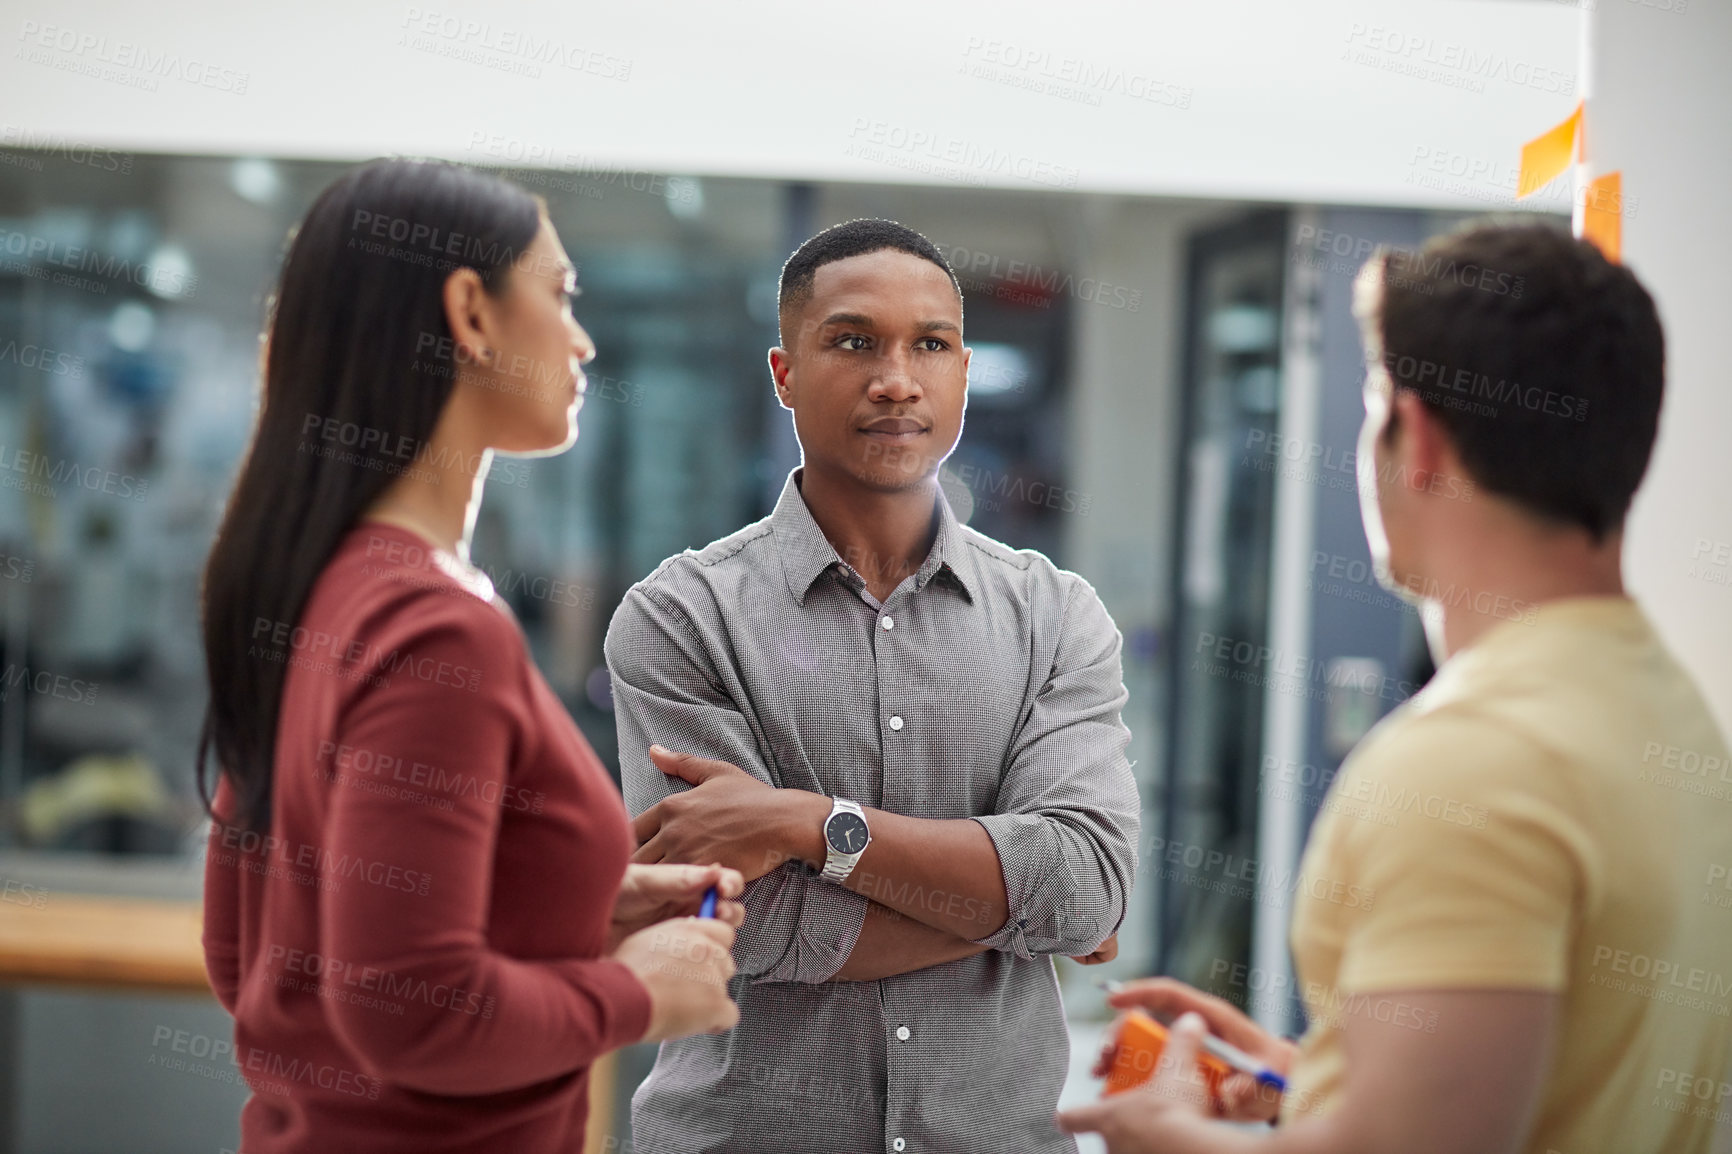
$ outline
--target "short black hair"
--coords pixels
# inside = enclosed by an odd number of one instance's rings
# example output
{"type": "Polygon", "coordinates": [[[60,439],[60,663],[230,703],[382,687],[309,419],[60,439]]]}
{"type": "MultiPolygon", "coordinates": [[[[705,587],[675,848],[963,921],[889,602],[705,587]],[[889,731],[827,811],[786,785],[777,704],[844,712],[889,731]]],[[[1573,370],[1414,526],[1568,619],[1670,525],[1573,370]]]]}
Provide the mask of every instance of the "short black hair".
{"type": "Polygon", "coordinates": [[[1584,529],[1597,541],[1620,529],[1651,456],[1664,389],[1664,336],[1653,299],[1629,270],[1608,260],[1597,247],[1549,224],[1489,221],[1436,238],[1415,251],[1382,249],[1372,256],[1355,300],[1369,365],[1380,360],[1396,389],[1411,389],[1441,423],[1475,482],[1543,519],[1584,529]]]}
{"type": "Polygon", "coordinates": [[[829,263],[886,249],[907,253],[929,261],[943,270],[956,289],[960,301],[963,293],[954,271],[939,248],[918,231],[891,220],[876,218],[859,218],[828,227],[804,242],[783,265],[778,289],[779,338],[785,340],[789,311],[811,298],[816,270],[829,263]]]}

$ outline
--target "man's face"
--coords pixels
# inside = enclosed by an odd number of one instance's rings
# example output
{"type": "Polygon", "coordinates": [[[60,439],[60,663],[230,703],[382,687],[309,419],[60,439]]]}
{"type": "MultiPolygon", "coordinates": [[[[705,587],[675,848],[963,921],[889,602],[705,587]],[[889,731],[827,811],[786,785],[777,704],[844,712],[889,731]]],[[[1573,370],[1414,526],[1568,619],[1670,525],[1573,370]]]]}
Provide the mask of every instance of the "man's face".
{"type": "Polygon", "coordinates": [[[828,263],[816,269],[811,297],[793,309],[784,347],[770,351],[778,398],[792,410],[806,468],[844,476],[870,489],[892,491],[917,486],[933,475],[958,442],[965,411],[969,352],[962,344],[961,303],[951,279],[936,264],[911,254],[887,249],[828,263]]]}

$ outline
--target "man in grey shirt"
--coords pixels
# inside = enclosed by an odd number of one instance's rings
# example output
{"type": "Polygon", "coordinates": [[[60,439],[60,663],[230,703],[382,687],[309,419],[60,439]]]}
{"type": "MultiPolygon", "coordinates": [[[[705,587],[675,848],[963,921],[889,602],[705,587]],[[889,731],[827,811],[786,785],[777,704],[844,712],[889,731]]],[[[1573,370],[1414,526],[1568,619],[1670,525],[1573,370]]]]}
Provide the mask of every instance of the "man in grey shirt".
{"type": "Polygon", "coordinates": [[[1031,550],[1014,550],[959,523],[938,488],[937,469],[960,437],[968,376],[960,290],[942,254],[921,235],[891,222],[860,220],[825,230],[798,249],[781,274],[781,346],[769,354],[777,396],[792,413],[803,456],[770,516],[704,548],[672,557],[628,592],[607,633],[624,790],[641,846],[634,861],[721,862],[745,873],[747,918],[735,945],[740,1022],[731,1032],[667,1041],[632,1104],[633,1146],[643,1154],[1054,1154],[1076,1150],[1052,1118],[1068,1064],[1068,1034],[1051,955],[1109,960],[1132,887],[1140,805],[1127,759],[1119,635],[1090,584],[1031,550]]]}

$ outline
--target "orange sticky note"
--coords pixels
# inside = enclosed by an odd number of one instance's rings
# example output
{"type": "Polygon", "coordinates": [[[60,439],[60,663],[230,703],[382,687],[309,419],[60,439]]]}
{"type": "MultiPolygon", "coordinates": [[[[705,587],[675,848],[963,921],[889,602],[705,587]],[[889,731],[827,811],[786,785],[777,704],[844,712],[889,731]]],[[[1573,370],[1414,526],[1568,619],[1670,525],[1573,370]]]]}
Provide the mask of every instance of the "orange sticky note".
{"type": "Polygon", "coordinates": [[[1593,242],[1612,263],[1619,263],[1621,252],[1621,224],[1622,216],[1621,171],[1615,171],[1595,178],[1586,187],[1583,200],[1582,238],[1593,242]]]}
{"type": "Polygon", "coordinates": [[[1579,102],[1569,117],[1551,129],[1523,145],[1521,151],[1517,198],[1526,197],[1544,186],[1561,174],[1571,165],[1575,158],[1584,102],[1579,102]]]}
{"type": "MultiPolygon", "coordinates": [[[[1103,1096],[1110,1096],[1142,1085],[1154,1077],[1168,1036],[1166,1029],[1156,1018],[1134,1008],[1125,1015],[1117,1034],[1115,1056],[1106,1078],[1103,1096]]],[[[1197,1066],[1212,1097],[1219,1101],[1222,1083],[1234,1071],[1219,1059],[1209,1054],[1198,1052],[1197,1066]]]]}

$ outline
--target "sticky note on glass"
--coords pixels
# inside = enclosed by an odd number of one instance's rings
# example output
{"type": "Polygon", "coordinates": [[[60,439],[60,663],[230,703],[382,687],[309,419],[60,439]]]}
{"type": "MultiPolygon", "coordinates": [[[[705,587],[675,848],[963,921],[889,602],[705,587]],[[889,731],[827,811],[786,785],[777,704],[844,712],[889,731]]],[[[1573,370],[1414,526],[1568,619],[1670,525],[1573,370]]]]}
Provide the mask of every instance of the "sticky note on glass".
{"type": "Polygon", "coordinates": [[[1610,262],[1619,263],[1621,252],[1621,228],[1622,210],[1621,171],[1615,171],[1593,179],[1587,186],[1584,194],[1581,236],[1596,245],[1610,262]]]}
{"type": "Polygon", "coordinates": [[[1584,102],[1579,102],[1574,111],[1558,125],[1523,145],[1521,151],[1517,197],[1526,197],[1544,186],[1566,171],[1576,159],[1584,102]]]}

